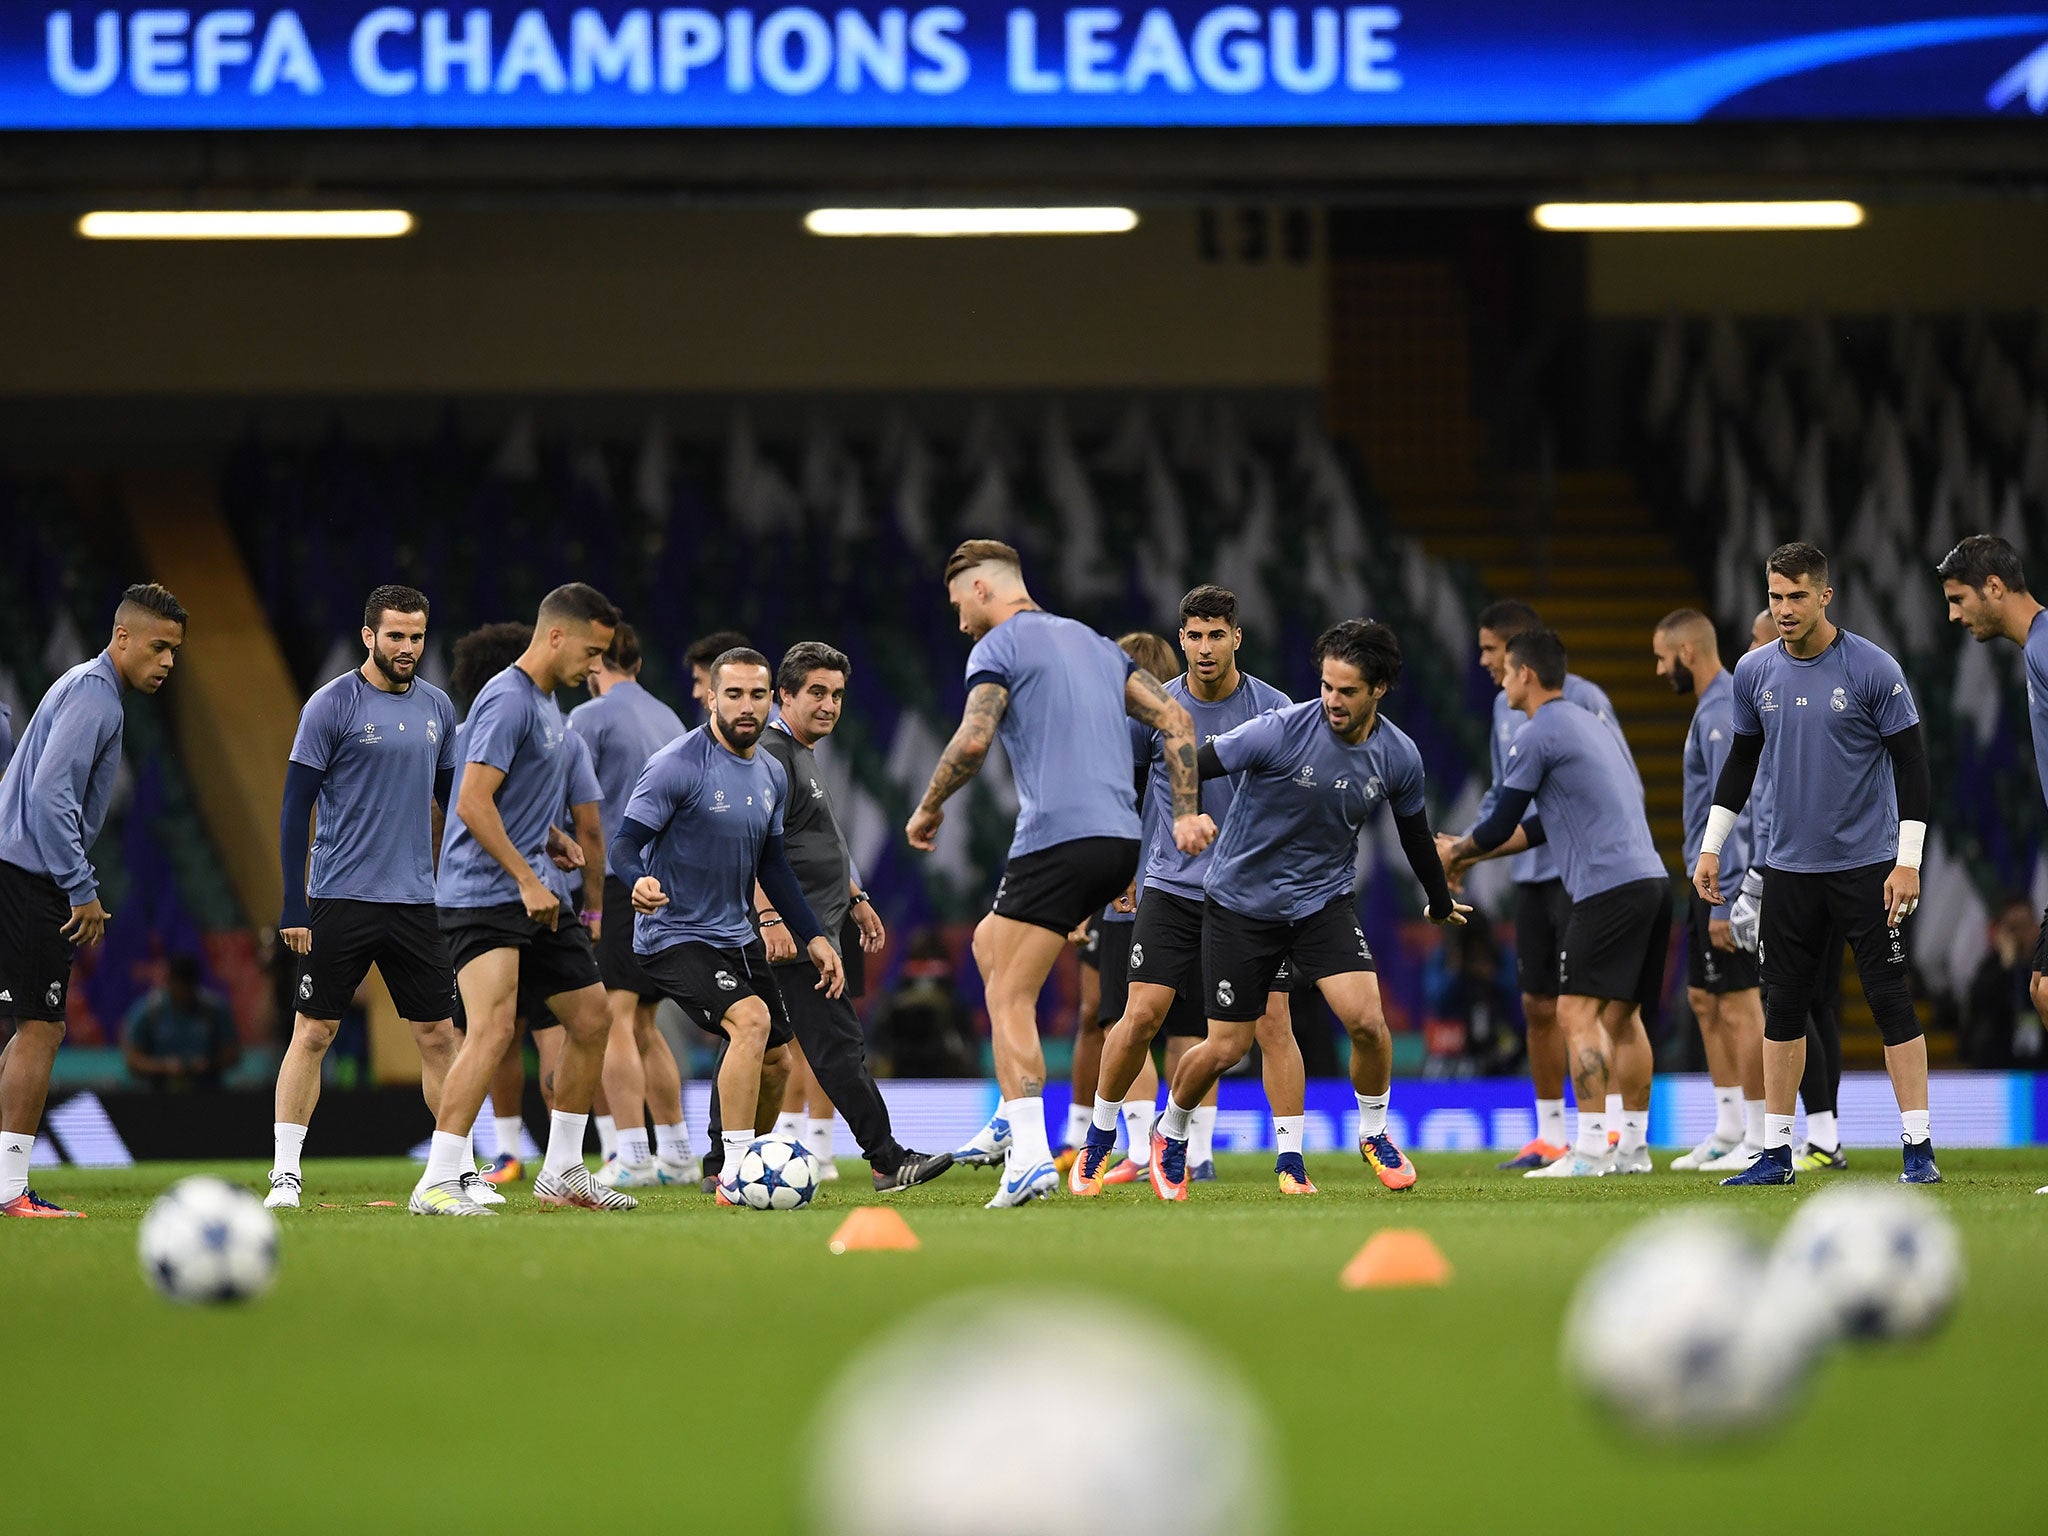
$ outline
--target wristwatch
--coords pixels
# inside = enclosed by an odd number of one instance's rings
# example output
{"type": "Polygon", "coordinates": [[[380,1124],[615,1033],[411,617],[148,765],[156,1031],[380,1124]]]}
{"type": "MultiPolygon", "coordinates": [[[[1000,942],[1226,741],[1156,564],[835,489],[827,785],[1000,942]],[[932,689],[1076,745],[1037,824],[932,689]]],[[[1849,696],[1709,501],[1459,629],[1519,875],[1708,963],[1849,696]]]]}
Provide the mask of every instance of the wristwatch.
{"type": "Polygon", "coordinates": [[[870,894],[863,890],[854,894],[851,899],[850,906],[858,906],[871,903],[870,894]]]}

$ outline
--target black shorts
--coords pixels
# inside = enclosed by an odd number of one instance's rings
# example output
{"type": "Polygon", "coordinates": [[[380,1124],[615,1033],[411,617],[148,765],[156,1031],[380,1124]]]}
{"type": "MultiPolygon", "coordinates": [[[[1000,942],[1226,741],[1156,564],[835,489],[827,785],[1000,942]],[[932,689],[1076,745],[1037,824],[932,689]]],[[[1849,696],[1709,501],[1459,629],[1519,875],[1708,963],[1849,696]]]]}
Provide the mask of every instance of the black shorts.
{"type": "MultiPolygon", "coordinates": [[[[749,996],[759,997],[768,1008],[770,1023],[766,1046],[771,1049],[794,1040],[794,1032],[778,985],[770,972],[765,948],[757,937],[744,949],[720,947],[697,941],[686,941],[638,958],[662,995],[675,1001],[696,1025],[715,1035],[728,1038],[722,1020],[735,1002],[749,996]]],[[[792,976],[791,984],[810,984],[792,976]]]]}
{"type": "Polygon", "coordinates": [[[71,905],[66,892],[48,877],[0,861],[0,1017],[63,1021],[75,947],[62,931],[71,919],[71,905]]]}
{"type": "Polygon", "coordinates": [[[373,963],[378,970],[401,1017],[413,1022],[435,1022],[452,1016],[455,988],[449,948],[432,904],[390,904],[351,899],[323,898],[310,902],[312,951],[299,959],[296,1012],[321,1022],[340,1020],[373,963]]]}
{"type": "Polygon", "coordinates": [[[1672,917],[1670,881],[1661,877],[1630,882],[1572,903],[1559,960],[1559,995],[1583,996],[1608,1001],[1630,1001],[1641,1007],[1646,1018],[1654,1018],[1661,1001],[1672,917]]]}
{"type": "Polygon", "coordinates": [[[1714,948],[1709,941],[1708,927],[1713,909],[1695,893],[1688,897],[1688,985],[1717,996],[1759,987],[1759,966],[1756,955],[1739,949],[1731,952],[1714,948]]]}
{"type": "Polygon", "coordinates": [[[1228,1022],[1252,1022],[1264,1015],[1270,992],[1285,989],[1280,978],[1289,965],[1296,983],[1313,983],[1333,975],[1377,970],[1358,920],[1352,896],[1343,896],[1298,921],[1262,920],[1233,912],[1210,899],[1203,905],[1202,954],[1206,1017],[1228,1022]]]}
{"type": "Polygon", "coordinates": [[[1122,1018],[1128,1003],[1130,957],[1136,923],[1131,920],[1102,921],[1096,930],[1096,965],[1100,973],[1099,1001],[1096,1021],[1104,1026],[1111,1025],[1122,1018]]]}
{"type": "Polygon", "coordinates": [[[596,958],[602,984],[607,991],[631,991],[642,1001],[658,1001],[660,990],[646,973],[633,949],[634,912],[629,888],[618,877],[609,875],[604,880],[602,929],[596,947],[596,958]]]}
{"type": "Polygon", "coordinates": [[[1827,972],[1839,968],[1840,945],[1846,941],[1853,951],[1865,997],[1886,1045],[1898,1045],[1920,1036],[1922,1028],[1913,1007],[1908,981],[1910,946],[1905,924],[1889,926],[1883,900],[1883,886],[1893,866],[1889,860],[1853,869],[1821,872],[1791,872],[1765,868],[1759,927],[1761,971],[1765,990],[1766,1039],[1784,1042],[1804,1037],[1810,1008],[1827,972]]]}
{"type": "Polygon", "coordinates": [[[1090,920],[1086,928],[1084,940],[1078,947],[1077,959],[1080,965],[1100,971],[1102,947],[1103,925],[1099,916],[1090,920]]]}
{"type": "Polygon", "coordinates": [[[1519,884],[1515,914],[1516,955],[1520,992],[1531,997],[1553,998],[1559,994],[1559,959],[1572,904],[1561,879],[1519,884]]]}
{"type": "MultiPolygon", "coordinates": [[[[1149,886],[1142,894],[1131,949],[1130,980],[1174,988],[1175,998],[1161,1027],[1166,1036],[1205,1037],[1206,1019],[1202,1003],[1209,994],[1203,978],[1203,936],[1205,928],[1205,902],[1149,886]]],[[[1294,972],[1290,960],[1284,956],[1271,984],[1272,992],[1290,991],[1294,972]]]]}
{"type": "Polygon", "coordinates": [[[1055,931],[1063,937],[1128,890],[1137,867],[1140,843],[1134,839],[1097,837],[1072,840],[1009,860],[991,908],[996,915],[1055,931]]]}
{"type": "Polygon", "coordinates": [[[438,908],[437,917],[448,946],[450,962],[457,976],[475,958],[495,950],[509,948],[519,950],[519,985],[521,993],[545,999],[602,983],[589,935],[565,906],[554,929],[545,928],[528,917],[520,902],[481,908],[438,908]]]}

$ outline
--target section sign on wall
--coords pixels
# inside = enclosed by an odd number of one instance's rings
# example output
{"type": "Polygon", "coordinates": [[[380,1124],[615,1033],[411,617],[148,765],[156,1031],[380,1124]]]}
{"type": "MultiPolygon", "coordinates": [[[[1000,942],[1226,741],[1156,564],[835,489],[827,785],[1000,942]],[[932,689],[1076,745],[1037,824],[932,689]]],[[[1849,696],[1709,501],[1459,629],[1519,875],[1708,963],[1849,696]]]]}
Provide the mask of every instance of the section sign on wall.
{"type": "Polygon", "coordinates": [[[777,126],[1183,126],[1695,122],[1704,119],[1848,119],[2024,116],[2048,111],[2048,6],[1911,0],[1718,0],[1714,4],[1607,0],[1419,0],[1382,4],[1048,6],[990,2],[715,7],[590,4],[416,6],[307,0],[294,5],[167,6],[9,4],[0,8],[0,129],[777,126]]]}

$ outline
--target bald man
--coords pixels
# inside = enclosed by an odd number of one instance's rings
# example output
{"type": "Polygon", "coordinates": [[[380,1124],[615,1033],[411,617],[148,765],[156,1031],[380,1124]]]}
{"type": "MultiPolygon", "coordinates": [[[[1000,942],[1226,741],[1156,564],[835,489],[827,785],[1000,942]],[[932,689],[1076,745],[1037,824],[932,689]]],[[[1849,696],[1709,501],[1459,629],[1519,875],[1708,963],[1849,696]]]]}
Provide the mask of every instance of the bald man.
{"type": "MultiPolygon", "coordinates": [[[[1756,953],[1736,945],[1728,902],[1710,907],[1696,892],[1689,893],[1688,998],[1699,1026],[1715,1097],[1716,1119],[1712,1133],[1670,1165],[1676,1171],[1741,1172],[1757,1160],[1763,1143],[1763,1013],[1756,953]]],[[[1697,610],[1681,609],[1664,616],[1652,635],[1657,674],[1677,693],[1697,698],[1683,754],[1683,817],[1686,867],[1695,863],[1712,805],[1714,788],[1733,741],[1732,677],[1722,665],[1713,621],[1697,610]]],[[[1753,812],[1745,812],[1723,848],[1723,868],[1737,870],[1724,885],[1729,893],[1745,882],[1751,863],[1753,812]]]]}

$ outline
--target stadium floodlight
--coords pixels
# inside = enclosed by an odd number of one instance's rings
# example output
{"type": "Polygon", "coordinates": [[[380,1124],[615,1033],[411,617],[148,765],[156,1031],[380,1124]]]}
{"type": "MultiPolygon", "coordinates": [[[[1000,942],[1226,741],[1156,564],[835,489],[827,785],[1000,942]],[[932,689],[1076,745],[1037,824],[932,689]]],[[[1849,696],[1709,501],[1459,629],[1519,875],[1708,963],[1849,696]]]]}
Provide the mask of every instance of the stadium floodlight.
{"type": "Polygon", "coordinates": [[[327,209],[317,210],[144,210],[88,212],[78,220],[77,232],[85,238],[103,240],[241,240],[394,238],[410,234],[416,225],[412,213],[397,209],[327,209]]]}
{"type": "Polygon", "coordinates": [[[1128,232],[1138,226],[1138,214],[1125,207],[973,207],[969,208],[824,208],[811,211],[803,222],[810,233],[826,236],[894,236],[927,237],[1112,234],[1128,232]]]}
{"type": "Polygon", "coordinates": [[[1847,200],[1547,203],[1534,207],[1531,221],[1541,229],[1563,232],[1643,232],[1846,229],[1859,226],[1866,220],[1863,205],[1847,200]]]}

